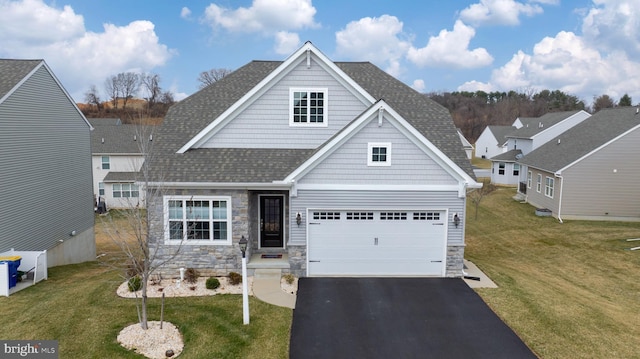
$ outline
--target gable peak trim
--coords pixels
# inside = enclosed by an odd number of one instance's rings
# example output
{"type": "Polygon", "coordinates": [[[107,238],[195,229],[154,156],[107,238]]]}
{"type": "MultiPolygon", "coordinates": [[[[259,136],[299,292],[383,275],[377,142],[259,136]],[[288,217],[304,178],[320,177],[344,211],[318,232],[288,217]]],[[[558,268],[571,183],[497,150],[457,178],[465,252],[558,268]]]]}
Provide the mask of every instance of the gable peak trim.
{"type": "Polygon", "coordinates": [[[252,98],[256,96],[265,88],[275,81],[274,80],[283,76],[291,70],[291,66],[305,60],[306,56],[307,65],[311,67],[311,54],[315,55],[320,62],[320,65],[326,67],[359,93],[363,98],[371,104],[375,102],[375,98],[366,91],[357,83],[352,79],[331,60],[308,40],[304,45],[288,57],[273,71],[269,74],[231,106],[209,124],[180,148],[176,153],[184,153],[190,149],[196,148],[206,140],[211,132],[252,98]]]}

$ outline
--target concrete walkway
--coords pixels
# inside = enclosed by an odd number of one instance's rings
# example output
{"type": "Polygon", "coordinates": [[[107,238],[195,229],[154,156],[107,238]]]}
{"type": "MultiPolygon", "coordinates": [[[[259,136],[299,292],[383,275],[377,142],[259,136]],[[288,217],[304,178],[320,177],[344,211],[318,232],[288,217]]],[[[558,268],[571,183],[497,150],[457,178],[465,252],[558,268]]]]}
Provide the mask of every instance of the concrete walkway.
{"type": "Polygon", "coordinates": [[[254,274],[252,287],[254,296],[259,299],[267,303],[288,308],[294,309],[296,302],[296,295],[285,293],[281,288],[281,269],[256,269],[254,274]]]}

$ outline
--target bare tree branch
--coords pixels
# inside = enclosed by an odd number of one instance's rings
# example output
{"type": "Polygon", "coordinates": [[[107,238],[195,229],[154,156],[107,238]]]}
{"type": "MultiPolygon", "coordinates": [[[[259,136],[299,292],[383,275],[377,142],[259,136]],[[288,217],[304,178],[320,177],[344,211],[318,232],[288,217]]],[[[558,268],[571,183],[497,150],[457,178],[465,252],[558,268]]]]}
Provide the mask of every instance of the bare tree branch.
{"type": "Polygon", "coordinates": [[[211,69],[200,73],[197,79],[200,83],[199,88],[202,89],[218,81],[226,76],[232,72],[232,69],[218,68],[213,68],[211,69]]]}

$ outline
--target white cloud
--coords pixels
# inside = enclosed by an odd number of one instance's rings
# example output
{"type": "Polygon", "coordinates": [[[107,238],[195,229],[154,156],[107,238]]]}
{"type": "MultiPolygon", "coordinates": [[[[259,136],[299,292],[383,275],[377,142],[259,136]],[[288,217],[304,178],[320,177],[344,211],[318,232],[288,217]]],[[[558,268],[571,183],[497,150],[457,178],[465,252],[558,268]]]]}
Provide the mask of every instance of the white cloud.
{"type": "Polygon", "coordinates": [[[394,16],[384,15],[378,18],[365,17],[357,21],[353,21],[348,24],[345,29],[336,32],[336,37],[337,53],[350,59],[371,61],[385,68],[387,72],[394,76],[398,76],[402,71],[400,62],[405,55],[410,46],[410,42],[402,39],[404,35],[402,31],[403,23],[394,16]]]}
{"type": "Polygon", "coordinates": [[[103,32],[90,32],[85,29],[83,17],[75,13],[71,7],[66,6],[62,9],[47,5],[40,0],[24,0],[16,2],[0,1],[0,41],[3,45],[0,49],[0,57],[23,58],[41,58],[46,61],[76,101],[81,101],[84,93],[93,83],[100,89],[106,77],[124,71],[148,71],[165,63],[174,53],[160,42],[154,30],[154,24],[148,21],[135,21],[123,27],[105,23],[103,32]]]}
{"type": "Polygon", "coordinates": [[[183,7],[181,10],[181,12],[180,17],[184,19],[189,19],[192,13],[190,9],[187,7],[183,7]]]}
{"type": "MultiPolygon", "coordinates": [[[[542,13],[543,9],[539,5],[522,3],[514,0],[480,0],[480,3],[473,4],[466,8],[460,12],[460,18],[465,22],[476,26],[481,25],[518,25],[520,21],[520,15],[533,16],[542,13]]],[[[536,1],[543,3],[551,3],[554,1],[536,1]]]]}
{"type": "Polygon", "coordinates": [[[493,57],[483,48],[469,49],[470,40],[475,36],[475,30],[471,27],[465,25],[462,21],[457,20],[452,31],[442,30],[438,36],[430,38],[427,45],[422,48],[414,48],[413,46],[409,49],[407,57],[410,61],[419,66],[444,67],[469,68],[476,68],[486,66],[493,62],[493,57]]]}
{"type": "Polygon", "coordinates": [[[594,0],[594,7],[592,7],[583,20],[582,31],[584,37],[592,46],[605,51],[621,50],[633,54],[634,57],[640,56],[640,0],[594,0]]]}
{"type": "Polygon", "coordinates": [[[205,20],[211,27],[215,29],[219,27],[225,29],[230,32],[251,33],[257,32],[270,35],[283,30],[297,30],[307,28],[314,28],[318,26],[314,20],[316,10],[312,5],[311,0],[253,0],[252,4],[249,8],[241,7],[234,10],[214,4],[210,4],[205,11],[205,20]]]}
{"type": "Polygon", "coordinates": [[[292,53],[299,47],[300,43],[300,39],[298,34],[284,31],[276,32],[275,38],[275,42],[276,42],[274,50],[279,54],[287,55],[292,53]]]}
{"type": "Polygon", "coordinates": [[[465,91],[470,92],[483,91],[488,93],[494,91],[493,87],[491,84],[479,82],[474,80],[473,81],[469,81],[465,83],[457,88],[458,91],[465,91]]]}
{"type": "Polygon", "coordinates": [[[415,90],[419,92],[423,92],[425,89],[426,88],[424,80],[420,79],[415,79],[417,80],[414,80],[411,87],[415,90]]]}
{"type": "Polygon", "coordinates": [[[483,86],[491,90],[509,91],[515,89],[532,89],[536,90],[549,89],[558,89],[564,92],[575,95],[589,103],[593,96],[607,94],[614,98],[618,98],[626,92],[634,98],[640,97],[640,63],[632,60],[624,52],[616,51],[608,53],[602,53],[589,46],[585,39],[571,32],[560,32],[554,37],[546,37],[534,46],[532,54],[527,54],[522,51],[517,52],[508,63],[492,72],[491,79],[488,83],[484,83],[472,81],[461,85],[460,89],[483,89],[483,86]]]}

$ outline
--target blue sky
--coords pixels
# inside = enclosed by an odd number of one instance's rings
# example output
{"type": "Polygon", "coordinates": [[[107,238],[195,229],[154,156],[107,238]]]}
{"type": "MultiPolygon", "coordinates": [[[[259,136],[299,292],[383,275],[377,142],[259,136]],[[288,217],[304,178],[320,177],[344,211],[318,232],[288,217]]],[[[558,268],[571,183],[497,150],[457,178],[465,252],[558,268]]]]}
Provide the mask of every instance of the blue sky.
{"type": "Polygon", "coordinates": [[[627,92],[636,104],[640,99],[640,0],[476,0],[472,1],[344,0],[228,0],[206,1],[148,0],[0,0],[0,58],[43,58],[76,101],[83,101],[85,93],[92,84],[102,91],[106,77],[125,71],[152,72],[161,75],[163,89],[171,90],[180,99],[198,90],[198,73],[213,68],[235,69],[252,60],[283,60],[306,41],[311,41],[333,61],[369,61],[421,92],[468,90],[532,92],[544,89],[560,89],[590,103],[595,95],[608,94],[616,101],[627,92]]]}

